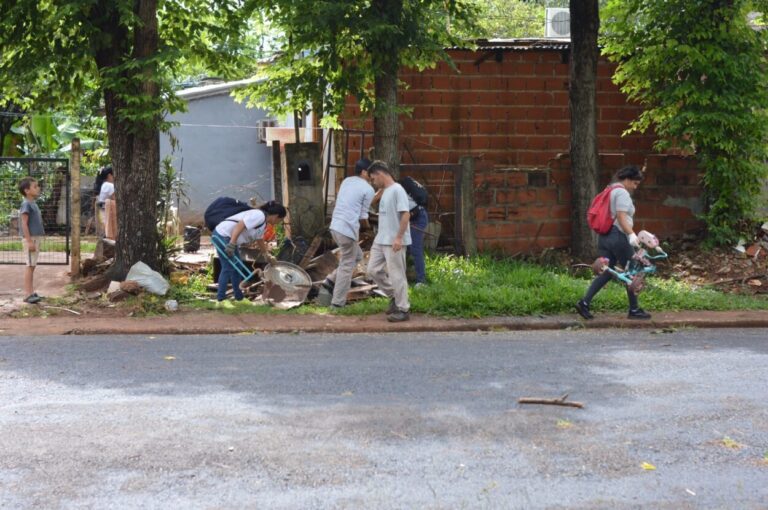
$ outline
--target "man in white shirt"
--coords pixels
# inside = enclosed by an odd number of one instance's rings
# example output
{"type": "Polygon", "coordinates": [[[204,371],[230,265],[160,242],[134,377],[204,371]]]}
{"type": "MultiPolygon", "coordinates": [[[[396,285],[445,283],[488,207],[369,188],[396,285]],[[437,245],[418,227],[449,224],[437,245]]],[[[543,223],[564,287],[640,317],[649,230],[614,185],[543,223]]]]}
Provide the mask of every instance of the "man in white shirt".
{"type": "Polygon", "coordinates": [[[363,257],[363,253],[358,244],[360,226],[368,227],[368,213],[371,202],[374,196],[374,191],[368,181],[368,168],[370,161],[366,159],[360,159],[355,166],[355,176],[350,176],[343,180],[338,192],[330,226],[331,235],[340,249],[340,259],[338,268],[325,279],[324,286],[333,289],[333,297],[331,303],[331,310],[342,308],[346,303],[347,294],[350,288],[354,269],[363,257]]]}
{"type": "Polygon", "coordinates": [[[409,320],[410,307],[406,274],[406,247],[411,244],[409,221],[410,217],[408,196],[403,187],[394,180],[385,162],[375,161],[369,166],[368,173],[375,187],[383,190],[379,203],[378,224],[378,231],[371,249],[368,270],[368,274],[378,286],[391,300],[386,314],[389,322],[400,322],[409,320]]]}

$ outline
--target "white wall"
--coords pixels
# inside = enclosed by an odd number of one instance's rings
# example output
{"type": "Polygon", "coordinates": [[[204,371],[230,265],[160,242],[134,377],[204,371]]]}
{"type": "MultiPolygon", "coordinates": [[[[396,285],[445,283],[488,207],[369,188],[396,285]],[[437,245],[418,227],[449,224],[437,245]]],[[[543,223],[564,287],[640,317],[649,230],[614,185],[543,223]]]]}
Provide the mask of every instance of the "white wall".
{"type": "Polygon", "coordinates": [[[172,153],[168,135],[161,137],[161,159],[168,155],[172,157],[173,165],[187,183],[188,206],[181,206],[180,214],[183,223],[201,223],[204,210],[211,201],[220,196],[230,196],[243,200],[256,196],[260,202],[273,198],[271,159],[271,149],[264,144],[258,142],[257,121],[269,117],[265,111],[258,109],[248,109],[225,93],[218,95],[189,99],[187,112],[172,115],[167,119],[181,124],[172,128],[171,133],[178,141],[176,152],[172,153]]]}

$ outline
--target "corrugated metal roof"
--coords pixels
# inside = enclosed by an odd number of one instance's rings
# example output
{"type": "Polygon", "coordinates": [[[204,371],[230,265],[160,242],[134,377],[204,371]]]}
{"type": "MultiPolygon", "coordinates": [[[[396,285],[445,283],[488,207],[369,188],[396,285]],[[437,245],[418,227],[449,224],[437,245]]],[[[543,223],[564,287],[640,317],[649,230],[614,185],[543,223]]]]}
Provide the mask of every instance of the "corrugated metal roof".
{"type": "MultiPolygon", "coordinates": [[[[568,50],[570,47],[570,38],[521,38],[519,39],[482,39],[474,41],[477,51],[488,50],[527,51],[541,50],[556,51],[568,50]]],[[[468,48],[456,46],[448,49],[459,50],[468,48]]]]}
{"type": "Polygon", "coordinates": [[[250,79],[220,83],[185,89],[176,92],[177,96],[186,100],[191,100],[218,95],[229,94],[234,89],[256,83],[264,78],[252,78],[250,79]]]}

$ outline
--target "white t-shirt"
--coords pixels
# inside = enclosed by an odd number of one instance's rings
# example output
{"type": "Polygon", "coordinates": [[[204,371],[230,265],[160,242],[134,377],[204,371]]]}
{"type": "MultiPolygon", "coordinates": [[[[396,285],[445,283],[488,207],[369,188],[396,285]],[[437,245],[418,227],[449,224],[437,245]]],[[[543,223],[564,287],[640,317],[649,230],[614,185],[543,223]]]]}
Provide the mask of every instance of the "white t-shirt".
{"type": "Polygon", "coordinates": [[[98,200],[99,203],[104,203],[107,199],[112,198],[115,190],[114,183],[106,181],[101,186],[99,195],[98,200]]]}
{"type": "Polygon", "coordinates": [[[241,219],[244,223],[246,228],[239,234],[236,244],[241,245],[249,244],[255,241],[263,238],[266,228],[266,217],[263,211],[259,209],[254,209],[242,212],[232,216],[223,221],[215,228],[215,232],[224,237],[231,238],[234,228],[241,219]]]}
{"type": "Polygon", "coordinates": [[[373,189],[367,181],[357,176],[351,176],[343,180],[338,192],[330,227],[333,230],[347,237],[357,240],[359,235],[360,220],[367,219],[370,205],[375,194],[373,189]]]}
{"type": "MultiPolygon", "coordinates": [[[[373,243],[384,245],[392,245],[397,234],[400,228],[400,213],[409,212],[409,205],[408,196],[403,187],[399,183],[395,183],[384,189],[379,204],[379,211],[378,232],[373,243]]],[[[402,241],[402,245],[406,246],[411,244],[410,225],[405,230],[402,241]]]]}

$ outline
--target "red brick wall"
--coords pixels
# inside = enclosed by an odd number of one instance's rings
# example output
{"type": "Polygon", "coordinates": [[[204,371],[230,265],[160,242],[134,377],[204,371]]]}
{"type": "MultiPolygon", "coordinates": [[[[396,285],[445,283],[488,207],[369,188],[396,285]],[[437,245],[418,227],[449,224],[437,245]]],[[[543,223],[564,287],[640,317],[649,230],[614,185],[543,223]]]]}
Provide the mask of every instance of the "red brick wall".
{"type": "MultiPolygon", "coordinates": [[[[571,216],[570,160],[565,156],[550,163],[549,169],[528,171],[511,168],[504,168],[481,162],[476,169],[475,183],[476,215],[478,246],[480,250],[500,251],[509,254],[536,252],[546,248],[566,248],[570,242],[571,216]]],[[[635,195],[636,214],[635,219],[636,230],[645,229],[665,238],[700,228],[700,222],[695,219],[701,193],[695,159],[675,156],[648,156],[646,178],[635,195]]],[[[601,158],[602,180],[607,184],[614,169],[624,165],[624,156],[603,154],[601,158]]]]}
{"type": "MultiPolygon", "coordinates": [[[[480,249],[499,249],[507,253],[536,251],[548,247],[566,247],[570,242],[571,193],[568,154],[570,139],[567,50],[504,50],[498,63],[491,51],[485,61],[477,63],[486,51],[451,51],[458,73],[445,62],[425,71],[403,70],[400,77],[408,86],[400,95],[401,105],[413,108],[411,116],[401,116],[401,142],[403,163],[457,163],[461,156],[471,155],[477,158],[476,192],[478,241],[480,249]]],[[[620,136],[641,110],[639,106],[627,103],[626,98],[611,81],[614,65],[602,60],[598,67],[598,143],[605,183],[614,171],[624,164],[643,164],[648,157],[648,178],[638,194],[637,224],[662,236],[669,236],[698,227],[691,209],[700,192],[696,171],[691,161],[680,157],[654,155],[652,134],[620,136]]],[[[360,119],[359,106],[350,102],[345,118],[360,119]]],[[[371,122],[347,122],[348,127],[371,129],[371,122]]],[[[359,139],[352,137],[350,147],[354,154],[359,150],[359,139]]]]}

